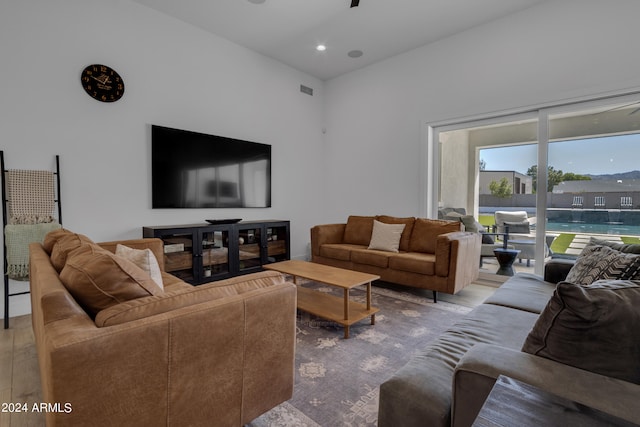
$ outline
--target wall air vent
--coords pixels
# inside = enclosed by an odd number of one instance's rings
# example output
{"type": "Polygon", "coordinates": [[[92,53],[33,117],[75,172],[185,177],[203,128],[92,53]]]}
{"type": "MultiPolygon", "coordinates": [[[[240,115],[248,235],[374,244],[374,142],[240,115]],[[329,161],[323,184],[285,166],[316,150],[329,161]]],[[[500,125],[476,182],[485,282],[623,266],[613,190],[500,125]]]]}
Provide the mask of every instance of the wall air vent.
{"type": "Polygon", "coordinates": [[[302,93],[309,94],[307,95],[313,96],[313,89],[309,87],[302,85],[300,85],[300,90],[302,93]]]}

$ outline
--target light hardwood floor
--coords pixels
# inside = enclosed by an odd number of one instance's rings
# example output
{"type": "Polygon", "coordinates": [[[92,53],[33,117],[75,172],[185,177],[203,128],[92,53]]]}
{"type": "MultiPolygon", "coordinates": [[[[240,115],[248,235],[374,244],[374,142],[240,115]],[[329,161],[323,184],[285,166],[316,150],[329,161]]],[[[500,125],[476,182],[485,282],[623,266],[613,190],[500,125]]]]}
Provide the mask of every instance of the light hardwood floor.
{"type": "Polygon", "coordinates": [[[30,315],[10,318],[10,329],[0,329],[0,405],[0,427],[21,427],[25,426],[34,427],[44,426],[44,414],[37,412],[32,412],[33,404],[42,402],[38,363],[30,315]],[[22,405],[27,404],[28,412],[5,412],[12,403],[22,405]]]}
{"type": "MultiPolygon", "coordinates": [[[[27,407],[31,409],[34,403],[42,403],[42,398],[38,364],[30,315],[10,318],[10,329],[0,329],[0,404],[18,403],[22,404],[27,403],[27,407]]],[[[495,287],[473,284],[455,295],[439,294],[440,300],[469,307],[473,307],[479,304],[495,291],[495,287]]],[[[44,414],[30,411],[17,413],[0,412],[0,427],[40,427],[45,425],[44,414]]],[[[430,291],[420,290],[414,292],[423,292],[430,298],[430,291]]],[[[406,291],[412,288],[402,287],[400,289],[406,291]]]]}

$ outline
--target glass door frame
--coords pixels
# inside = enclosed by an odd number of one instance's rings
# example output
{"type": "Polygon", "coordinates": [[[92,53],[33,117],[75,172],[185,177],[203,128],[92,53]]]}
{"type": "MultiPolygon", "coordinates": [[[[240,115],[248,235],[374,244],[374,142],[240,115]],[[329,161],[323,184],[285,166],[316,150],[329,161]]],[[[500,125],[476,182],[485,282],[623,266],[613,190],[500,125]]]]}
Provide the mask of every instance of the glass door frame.
{"type": "MultiPolygon", "coordinates": [[[[419,215],[428,218],[437,218],[440,181],[440,134],[444,132],[524,120],[537,119],[537,142],[538,146],[537,157],[537,188],[547,188],[547,178],[549,139],[549,117],[559,114],[601,107],[613,104],[621,104],[635,102],[640,102],[640,90],[623,94],[614,94],[589,99],[577,100],[515,110],[475,117],[456,119],[441,122],[423,123],[421,130],[421,136],[423,143],[421,145],[419,215]]],[[[545,248],[547,196],[547,191],[537,191],[536,196],[536,214],[541,220],[537,221],[536,231],[535,260],[544,260],[545,248]]],[[[544,272],[544,262],[535,262],[534,273],[542,276],[544,272]]],[[[476,169],[478,168],[478,159],[475,159],[476,169]]]]}

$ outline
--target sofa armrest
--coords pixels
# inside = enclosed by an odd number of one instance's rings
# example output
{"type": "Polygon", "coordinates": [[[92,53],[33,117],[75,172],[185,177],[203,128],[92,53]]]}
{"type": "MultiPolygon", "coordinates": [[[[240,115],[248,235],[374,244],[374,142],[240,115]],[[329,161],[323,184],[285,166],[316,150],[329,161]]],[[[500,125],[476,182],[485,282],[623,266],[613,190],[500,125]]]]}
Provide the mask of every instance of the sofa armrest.
{"type": "Polygon", "coordinates": [[[455,369],[453,381],[452,412],[452,425],[456,427],[471,426],[499,375],[504,375],[529,384],[553,394],[594,408],[617,417],[636,423],[640,423],[640,412],[635,408],[640,397],[640,385],[594,373],[516,350],[489,344],[476,344],[460,360],[455,369]]]}
{"type": "Polygon", "coordinates": [[[156,258],[161,271],[165,271],[164,260],[164,244],[162,240],[158,238],[143,238],[141,239],[134,239],[118,241],[102,242],[98,243],[99,246],[112,252],[115,253],[117,245],[120,244],[135,249],[150,249],[156,258]]]}
{"type": "Polygon", "coordinates": [[[320,254],[320,248],[322,244],[337,243],[342,243],[346,226],[346,224],[325,224],[323,225],[317,225],[311,228],[311,251],[312,255],[319,256],[320,254]]]}
{"type": "MultiPolygon", "coordinates": [[[[450,282],[455,285],[456,283],[469,282],[476,279],[478,275],[480,254],[482,245],[480,233],[474,232],[467,232],[457,231],[439,235],[436,242],[436,250],[435,254],[436,258],[435,272],[437,276],[445,277],[449,277],[450,282]]],[[[460,290],[454,285],[454,291],[460,290]]]]}
{"type": "Polygon", "coordinates": [[[544,280],[551,283],[558,283],[565,280],[570,270],[575,263],[575,260],[565,259],[552,259],[544,265],[544,280]]]}

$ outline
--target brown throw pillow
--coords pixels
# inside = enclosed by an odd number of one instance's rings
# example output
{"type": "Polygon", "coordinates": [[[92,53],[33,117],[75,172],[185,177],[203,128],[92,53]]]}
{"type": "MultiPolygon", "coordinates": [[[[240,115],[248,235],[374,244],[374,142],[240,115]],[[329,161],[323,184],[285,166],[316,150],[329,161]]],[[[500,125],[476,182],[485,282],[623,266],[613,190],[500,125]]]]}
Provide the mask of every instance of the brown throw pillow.
{"type": "Polygon", "coordinates": [[[564,282],[559,283],[552,297],[538,319],[524,343],[522,351],[543,357],[582,369],[640,384],[640,309],[640,281],[598,281],[589,286],[585,286],[564,282]]]}
{"type": "Polygon", "coordinates": [[[51,262],[55,269],[59,272],[62,270],[65,264],[69,253],[78,248],[84,244],[93,244],[94,242],[84,235],[75,233],[71,233],[62,236],[54,243],[50,256],[51,262]]]}
{"type": "Polygon", "coordinates": [[[162,291],[146,272],[129,261],[95,245],[83,245],[69,254],[67,261],[59,277],[67,289],[81,306],[93,317],[102,310],[128,300],[154,295],[160,295],[162,291]]]}
{"type": "Polygon", "coordinates": [[[43,241],[43,246],[46,252],[50,255],[55,244],[59,239],[63,237],[74,233],[68,230],[63,228],[59,228],[59,229],[49,232],[45,237],[43,241]]]}
{"type": "Polygon", "coordinates": [[[410,251],[435,254],[437,238],[437,236],[451,232],[461,231],[462,227],[462,223],[458,221],[451,221],[418,218],[415,222],[410,241],[410,251]]]}
{"type": "Polygon", "coordinates": [[[345,228],[343,240],[344,243],[362,245],[368,246],[372,235],[374,216],[349,216],[345,228]]]}
{"type": "Polygon", "coordinates": [[[586,246],[570,270],[565,280],[569,282],[584,285],[588,285],[598,280],[608,279],[621,280],[640,280],[640,255],[619,252],[607,246],[586,246]]]}

